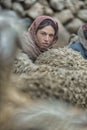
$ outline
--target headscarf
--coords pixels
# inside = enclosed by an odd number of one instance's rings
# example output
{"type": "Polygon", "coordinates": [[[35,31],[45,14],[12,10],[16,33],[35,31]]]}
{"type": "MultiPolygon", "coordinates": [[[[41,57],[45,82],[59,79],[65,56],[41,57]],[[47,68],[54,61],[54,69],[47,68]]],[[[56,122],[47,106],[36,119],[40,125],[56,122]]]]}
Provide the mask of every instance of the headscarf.
{"type": "Polygon", "coordinates": [[[84,31],[83,33],[84,29],[83,31],[83,26],[86,27],[87,25],[86,23],[85,25],[81,26],[78,31],[78,35],[80,43],[81,43],[86,50],[87,50],[87,40],[84,35],[84,31]]]}
{"type": "Polygon", "coordinates": [[[52,41],[52,45],[55,44],[58,39],[58,25],[57,21],[53,19],[53,18],[49,16],[43,16],[45,15],[41,16],[40,16],[36,18],[34,22],[33,22],[28,30],[31,35],[33,40],[34,40],[35,44],[39,43],[38,42],[36,37],[36,33],[37,29],[41,22],[47,19],[49,19],[53,21],[53,22],[56,26],[56,30],[53,42],[52,41]]]}
{"type": "Polygon", "coordinates": [[[87,50],[87,40],[84,35],[84,33],[83,26],[86,26],[87,28],[87,24],[82,25],[78,30],[77,35],[73,34],[72,36],[71,34],[70,44],[74,44],[76,42],[80,42],[83,47],[87,50]]]}
{"type": "Polygon", "coordinates": [[[53,22],[56,26],[56,30],[53,42],[52,43],[49,47],[49,48],[46,49],[48,49],[51,48],[53,44],[55,44],[57,42],[58,38],[58,25],[57,21],[52,18],[53,17],[42,15],[44,16],[40,16],[35,19],[29,28],[27,32],[25,32],[22,40],[21,46],[23,51],[28,54],[28,56],[32,59],[36,59],[37,57],[37,55],[38,57],[40,53],[44,52],[44,50],[40,49],[38,46],[38,41],[36,35],[36,31],[42,21],[48,19],[52,20],[53,22]]]}

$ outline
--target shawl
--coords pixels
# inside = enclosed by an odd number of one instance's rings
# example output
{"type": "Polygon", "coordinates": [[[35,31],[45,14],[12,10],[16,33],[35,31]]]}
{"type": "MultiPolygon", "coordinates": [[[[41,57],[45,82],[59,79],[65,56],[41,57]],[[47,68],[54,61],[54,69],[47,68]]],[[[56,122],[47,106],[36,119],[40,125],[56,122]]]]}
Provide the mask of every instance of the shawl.
{"type": "Polygon", "coordinates": [[[29,28],[27,32],[24,32],[23,37],[22,35],[22,40],[21,47],[23,51],[23,52],[27,53],[27,54],[29,57],[30,58],[33,60],[34,60],[43,52],[49,49],[50,48],[51,48],[53,47],[51,46],[57,42],[58,38],[58,25],[57,21],[53,19],[53,18],[49,16],[43,16],[45,15],[41,16],[40,16],[35,19],[29,28]],[[53,21],[56,26],[57,29],[56,30],[53,42],[52,41],[52,45],[49,46],[50,47],[45,50],[40,49],[38,46],[38,41],[36,37],[36,31],[38,27],[43,20],[46,20],[44,19],[49,19],[53,21]]]}
{"type": "Polygon", "coordinates": [[[83,24],[78,30],[77,35],[76,34],[72,34],[70,38],[70,42],[69,45],[72,44],[77,43],[75,42],[80,42],[85,49],[87,50],[87,40],[85,38],[82,28],[83,24]]]}

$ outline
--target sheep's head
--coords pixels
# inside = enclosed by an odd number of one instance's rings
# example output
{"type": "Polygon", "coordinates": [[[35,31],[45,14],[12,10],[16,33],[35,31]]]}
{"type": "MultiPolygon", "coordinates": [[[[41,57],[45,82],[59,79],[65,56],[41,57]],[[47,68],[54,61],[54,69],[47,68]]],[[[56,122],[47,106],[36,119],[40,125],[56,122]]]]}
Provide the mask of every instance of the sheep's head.
{"type": "Polygon", "coordinates": [[[21,43],[21,37],[22,33],[25,29],[25,27],[21,20],[20,16],[19,18],[18,16],[15,12],[11,11],[1,11],[0,14],[0,63],[6,63],[6,64],[10,62],[13,58],[16,51],[16,47],[19,43],[20,41],[21,43]]]}
{"type": "Polygon", "coordinates": [[[0,94],[2,94],[3,89],[4,91],[4,85],[6,89],[6,87],[10,85],[6,85],[9,83],[9,78],[11,74],[10,71],[11,73],[13,61],[16,54],[16,51],[21,41],[21,37],[24,30],[25,32],[25,27],[23,21],[22,23],[22,19],[15,13],[16,12],[10,11],[4,10],[6,11],[0,11],[0,94]]]}

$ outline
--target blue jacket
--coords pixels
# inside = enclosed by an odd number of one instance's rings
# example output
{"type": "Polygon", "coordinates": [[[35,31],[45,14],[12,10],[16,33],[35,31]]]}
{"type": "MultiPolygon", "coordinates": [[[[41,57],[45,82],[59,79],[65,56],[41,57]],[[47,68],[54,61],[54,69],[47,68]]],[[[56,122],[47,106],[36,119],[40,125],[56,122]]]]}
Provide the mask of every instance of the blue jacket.
{"type": "Polygon", "coordinates": [[[80,42],[75,42],[77,43],[74,43],[70,45],[69,44],[69,48],[71,48],[76,51],[80,52],[82,56],[86,59],[87,59],[87,50],[82,46],[80,42]]]}

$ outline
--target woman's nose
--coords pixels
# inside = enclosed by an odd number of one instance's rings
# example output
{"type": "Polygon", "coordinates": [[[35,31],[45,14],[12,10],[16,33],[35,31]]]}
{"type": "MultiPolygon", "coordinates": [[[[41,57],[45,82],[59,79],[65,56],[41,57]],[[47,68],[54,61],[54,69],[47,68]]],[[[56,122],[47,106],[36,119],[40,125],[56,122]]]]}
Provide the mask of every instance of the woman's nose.
{"type": "Polygon", "coordinates": [[[48,41],[49,41],[49,35],[46,35],[45,40],[48,41]]]}

